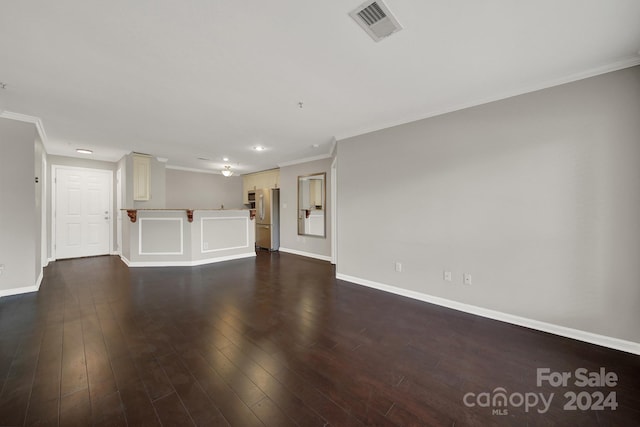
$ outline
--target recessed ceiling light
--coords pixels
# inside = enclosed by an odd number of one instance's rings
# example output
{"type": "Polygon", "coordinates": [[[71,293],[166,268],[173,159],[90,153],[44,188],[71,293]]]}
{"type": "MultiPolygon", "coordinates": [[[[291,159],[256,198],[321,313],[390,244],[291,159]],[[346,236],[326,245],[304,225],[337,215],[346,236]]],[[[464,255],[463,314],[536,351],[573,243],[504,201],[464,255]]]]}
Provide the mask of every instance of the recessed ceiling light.
{"type": "Polygon", "coordinates": [[[312,148],[319,148],[319,144],[314,144],[313,143],[312,148]]]}
{"type": "Polygon", "coordinates": [[[254,149],[256,151],[264,151],[265,149],[265,147],[261,146],[255,146],[254,149]]]}
{"type": "Polygon", "coordinates": [[[223,161],[228,162],[229,160],[229,158],[227,157],[223,157],[223,161]]]}
{"type": "Polygon", "coordinates": [[[92,150],[86,149],[82,149],[78,148],[77,150],[76,148],[76,152],[82,154],[92,154],[93,152],[92,150]]]}

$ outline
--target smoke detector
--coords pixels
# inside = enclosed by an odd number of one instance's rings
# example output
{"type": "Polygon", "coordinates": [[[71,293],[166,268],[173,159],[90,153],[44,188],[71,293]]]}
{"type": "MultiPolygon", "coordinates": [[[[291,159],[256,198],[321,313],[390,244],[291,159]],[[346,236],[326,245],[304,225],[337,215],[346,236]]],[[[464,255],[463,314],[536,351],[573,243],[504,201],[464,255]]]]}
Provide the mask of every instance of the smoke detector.
{"type": "Polygon", "coordinates": [[[367,1],[348,14],[365,30],[365,31],[373,40],[377,42],[402,29],[402,27],[384,3],[379,0],[367,1]]]}

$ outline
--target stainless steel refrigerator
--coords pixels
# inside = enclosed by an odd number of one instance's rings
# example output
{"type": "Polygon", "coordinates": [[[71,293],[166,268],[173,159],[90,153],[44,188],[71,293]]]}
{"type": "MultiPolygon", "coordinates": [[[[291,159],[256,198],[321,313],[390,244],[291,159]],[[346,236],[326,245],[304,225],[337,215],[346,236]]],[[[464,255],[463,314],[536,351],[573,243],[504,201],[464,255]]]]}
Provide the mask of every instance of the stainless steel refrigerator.
{"type": "Polygon", "coordinates": [[[279,249],[279,189],[260,189],[256,191],[256,247],[275,251],[279,249]]]}

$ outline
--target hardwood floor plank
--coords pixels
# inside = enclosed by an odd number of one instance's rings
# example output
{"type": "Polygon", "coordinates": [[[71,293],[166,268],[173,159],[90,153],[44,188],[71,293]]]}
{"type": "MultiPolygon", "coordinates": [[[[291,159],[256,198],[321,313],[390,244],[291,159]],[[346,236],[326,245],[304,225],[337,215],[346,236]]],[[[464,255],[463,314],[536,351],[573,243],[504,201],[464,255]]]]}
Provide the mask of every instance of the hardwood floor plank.
{"type": "Polygon", "coordinates": [[[116,392],[91,402],[92,422],[94,426],[126,426],[127,424],[124,411],[124,406],[121,401],[119,392],[116,392]]]}
{"type": "Polygon", "coordinates": [[[304,404],[302,400],[292,393],[279,381],[261,366],[240,352],[236,351],[232,346],[228,346],[220,350],[237,366],[241,366],[244,372],[263,392],[267,396],[285,413],[300,425],[311,426],[322,426],[328,422],[318,414],[304,404]]]}
{"type": "Polygon", "coordinates": [[[126,419],[129,426],[159,426],[160,422],[154,407],[150,400],[142,382],[139,381],[134,383],[130,383],[119,390],[124,409],[126,419]]]}
{"type": "Polygon", "coordinates": [[[134,362],[127,356],[111,359],[111,366],[114,374],[118,389],[122,389],[129,385],[140,382],[141,380],[134,362]]]}
{"type": "Polygon", "coordinates": [[[297,425],[294,421],[277,406],[270,398],[265,396],[265,398],[254,404],[251,408],[252,410],[265,426],[270,427],[270,426],[277,427],[293,426],[297,425]]]}
{"type": "Polygon", "coordinates": [[[233,426],[261,426],[263,425],[242,399],[227,385],[225,381],[207,362],[201,354],[193,350],[188,350],[181,354],[181,358],[185,366],[191,373],[203,390],[220,411],[229,424],[233,426]]]}
{"type": "Polygon", "coordinates": [[[160,362],[184,406],[189,412],[195,424],[199,426],[206,426],[223,417],[219,410],[202,389],[190,372],[183,366],[181,361],[175,353],[161,357],[160,362]]]}
{"type": "Polygon", "coordinates": [[[195,425],[189,414],[182,404],[176,393],[174,392],[169,395],[155,401],[153,404],[158,414],[163,425],[172,426],[193,426],[195,425]]]}
{"type": "Polygon", "coordinates": [[[158,363],[155,359],[151,359],[147,360],[140,360],[135,362],[139,376],[142,380],[152,401],[158,399],[174,392],[175,391],[161,366],[158,363]]]}
{"type": "Polygon", "coordinates": [[[28,400],[28,396],[23,396],[23,398],[9,403],[3,403],[0,407],[0,425],[7,426],[18,426],[22,425],[25,421],[25,417],[27,408],[28,400]]]}
{"type": "Polygon", "coordinates": [[[59,421],[59,400],[56,398],[51,400],[45,401],[40,400],[40,401],[31,400],[29,405],[25,422],[25,426],[57,426],[59,421]]]}
{"type": "Polygon", "coordinates": [[[91,425],[91,405],[88,388],[86,388],[61,397],[60,403],[59,418],[61,426],[84,426],[91,425]]]}
{"type": "Polygon", "coordinates": [[[60,395],[60,384],[62,361],[63,329],[61,325],[45,329],[32,388],[30,399],[31,404],[51,401],[54,400],[59,401],[60,395]]]}
{"type": "Polygon", "coordinates": [[[65,396],[74,392],[88,387],[88,382],[82,330],[81,320],[76,319],[68,322],[65,320],[64,326],[63,347],[62,367],[61,374],[61,396],[65,396]]]}

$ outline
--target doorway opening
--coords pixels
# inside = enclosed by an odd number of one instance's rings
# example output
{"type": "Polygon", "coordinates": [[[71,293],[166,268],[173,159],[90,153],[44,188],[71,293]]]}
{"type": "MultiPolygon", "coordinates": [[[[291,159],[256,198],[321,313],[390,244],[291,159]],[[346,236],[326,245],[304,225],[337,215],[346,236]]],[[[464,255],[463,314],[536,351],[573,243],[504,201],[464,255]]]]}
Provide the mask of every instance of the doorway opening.
{"type": "Polygon", "coordinates": [[[113,228],[113,198],[112,194],[113,178],[113,171],[107,170],[52,165],[52,209],[53,259],[74,258],[101,255],[111,254],[113,228]]]}

